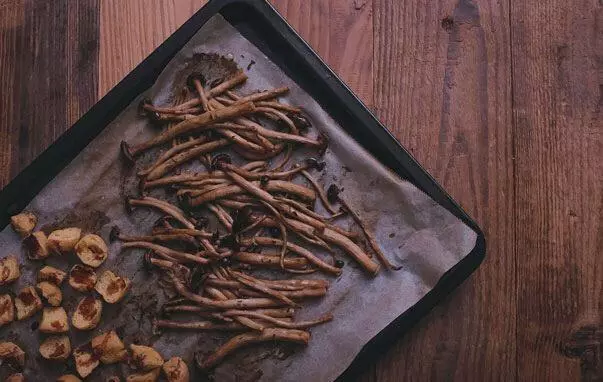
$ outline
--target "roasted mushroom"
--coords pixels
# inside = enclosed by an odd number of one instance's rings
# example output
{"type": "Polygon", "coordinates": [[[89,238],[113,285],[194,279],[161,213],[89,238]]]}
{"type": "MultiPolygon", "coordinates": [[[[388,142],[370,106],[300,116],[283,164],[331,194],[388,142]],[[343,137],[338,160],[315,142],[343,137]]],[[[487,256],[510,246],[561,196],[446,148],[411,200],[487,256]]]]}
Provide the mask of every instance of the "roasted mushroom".
{"type": "Polygon", "coordinates": [[[42,231],[37,231],[27,237],[23,241],[23,246],[26,252],[29,259],[34,260],[38,260],[46,258],[49,256],[48,244],[48,240],[46,234],[42,231]]]}
{"type": "Polygon", "coordinates": [[[50,360],[62,361],[67,359],[71,353],[71,345],[69,337],[66,335],[60,335],[58,336],[51,336],[47,338],[40,344],[39,351],[43,358],[50,360]]]}
{"type": "Polygon", "coordinates": [[[60,286],[64,280],[66,276],[66,272],[51,266],[45,266],[39,270],[38,275],[38,281],[41,282],[46,281],[54,284],[60,286]]]}
{"type": "Polygon", "coordinates": [[[85,264],[95,268],[99,267],[105,260],[107,258],[108,250],[106,243],[100,236],[93,234],[87,234],[80,239],[75,246],[75,251],[80,260],[85,264]]]}
{"type": "Polygon", "coordinates": [[[69,375],[64,375],[59,377],[56,381],[57,382],[82,382],[81,379],[76,376],[72,374],[67,374],[69,375]]]}
{"type": "Polygon", "coordinates": [[[67,253],[73,251],[81,236],[81,229],[74,227],[64,229],[56,230],[50,233],[48,237],[48,246],[49,250],[53,252],[58,254],[62,254],[67,253]]]}
{"type": "Polygon", "coordinates": [[[37,223],[37,217],[33,213],[29,212],[22,212],[21,214],[15,215],[10,218],[11,225],[14,231],[19,234],[22,238],[29,236],[35,227],[37,223]]]}
{"type": "Polygon", "coordinates": [[[72,325],[79,330],[90,330],[95,328],[100,321],[102,310],[102,301],[90,296],[81,299],[72,317],[72,325]]]}
{"type": "Polygon", "coordinates": [[[104,364],[110,364],[118,362],[124,359],[127,354],[127,352],[124,344],[118,336],[115,331],[110,331],[92,338],[91,345],[94,353],[100,360],[104,364]]]}
{"type": "Polygon", "coordinates": [[[63,307],[53,307],[51,308],[43,308],[42,320],[39,327],[39,330],[44,333],[66,333],[69,329],[69,325],[67,315],[63,307]]]}
{"type": "Polygon", "coordinates": [[[85,378],[92,373],[92,372],[100,363],[97,357],[94,356],[91,349],[87,343],[86,345],[76,348],[73,352],[77,373],[83,378],[85,378]]]}
{"type": "Polygon", "coordinates": [[[188,368],[185,362],[179,357],[173,357],[164,363],[162,368],[167,378],[168,382],[188,382],[190,377],[188,368]]]}
{"type": "Polygon", "coordinates": [[[132,352],[132,362],[135,368],[142,371],[148,371],[162,366],[164,362],[162,357],[156,350],[151,347],[140,345],[131,344],[130,348],[132,352]]]}
{"type": "Polygon", "coordinates": [[[97,292],[101,295],[106,302],[111,304],[116,303],[122,300],[130,286],[130,280],[125,277],[116,276],[112,271],[106,270],[100,277],[96,283],[95,288],[97,292]]]}
{"type": "Polygon", "coordinates": [[[25,362],[25,354],[23,350],[17,345],[12,342],[0,342],[0,360],[8,363],[20,369],[24,366],[25,362]]]}
{"type": "Polygon", "coordinates": [[[50,282],[46,281],[41,281],[36,286],[43,298],[52,306],[57,307],[61,305],[62,299],[62,293],[60,288],[56,285],[50,282]]]}
{"type": "Polygon", "coordinates": [[[13,321],[14,321],[14,307],[12,298],[9,294],[0,295],[0,327],[5,325],[13,321]]]}
{"type": "Polygon", "coordinates": [[[85,265],[77,264],[72,267],[69,276],[69,285],[74,289],[81,292],[88,292],[93,290],[97,280],[97,276],[93,268],[85,265]]]}
{"type": "Polygon", "coordinates": [[[131,374],[126,379],[127,382],[156,382],[160,374],[160,368],[156,368],[147,372],[131,374]]]}
{"type": "Polygon", "coordinates": [[[22,289],[19,293],[15,299],[15,305],[17,313],[17,319],[22,320],[26,319],[32,316],[37,312],[42,309],[43,305],[41,300],[36,291],[34,287],[29,286],[22,289]]]}
{"type": "Polygon", "coordinates": [[[11,283],[15,281],[19,278],[21,274],[17,258],[13,254],[1,259],[0,260],[0,285],[5,285],[11,283]]]}
{"type": "Polygon", "coordinates": [[[22,373],[16,373],[9,376],[5,379],[5,382],[24,382],[26,381],[25,378],[22,373]]]}

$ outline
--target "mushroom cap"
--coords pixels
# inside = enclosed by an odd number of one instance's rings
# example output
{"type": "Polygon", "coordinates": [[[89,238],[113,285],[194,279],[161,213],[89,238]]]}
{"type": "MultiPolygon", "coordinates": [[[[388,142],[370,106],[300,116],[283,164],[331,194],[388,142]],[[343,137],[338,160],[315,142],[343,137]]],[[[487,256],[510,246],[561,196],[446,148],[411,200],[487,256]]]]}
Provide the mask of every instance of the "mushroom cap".
{"type": "Polygon", "coordinates": [[[72,317],[72,324],[76,329],[83,330],[90,330],[95,328],[100,322],[102,311],[102,301],[91,296],[87,296],[80,300],[72,317]]]}
{"type": "Polygon", "coordinates": [[[13,229],[18,234],[22,237],[26,237],[30,235],[37,223],[37,217],[33,213],[25,211],[19,214],[15,215],[10,218],[10,222],[13,229]]]}
{"type": "Polygon", "coordinates": [[[50,233],[48,237],[48,247],[51,251],[59,254],[66,253],[73,251],[81,236],[81,229],[76,227],[67,228],[56,230],[50,233]]]}
{"type": "Polygon", "coordinates": [[[43,358],[50,360],[66,360],[70,356],[71,352],[71,345],[69,337],[66,335],[59,335],[57,336],[51,336],[47,338],[40,344],[39,351],[43,358]]]}
{"type": "Polygon", "coordinates": [[[102,273],[95,285],[95,289],[103,298],[106,302],[112,304],[121,301],[124,297],[131,284],[128,278],[115,275],[112,271],[107,270],[102,273]]]}
{"type": "Polygon", "coordinates": [[[66,310],[62,307],[48,307],[43,309],[42,320],[39,327],[39,330],[44,333],[66,333],[69,329],[69,325],[66,310]]]}
{"type": "Polygon", "coordinates": [[[69,285],[74,289],[81,292],[88,292],[93,290],[97,280],[97,276],[93,268],[85,265],[80,264],[76,264],[71,268],[69,276],[69,285]]]}
{"type": "Polygon", "coordinates": [[[85,264],[95,268],[99,267],[106,259],[108,254],[108,249],[106,243],[100,236],[93,234],[86,234],[79,240],[75,246],[75,251],[80,260],[85,264]]]}

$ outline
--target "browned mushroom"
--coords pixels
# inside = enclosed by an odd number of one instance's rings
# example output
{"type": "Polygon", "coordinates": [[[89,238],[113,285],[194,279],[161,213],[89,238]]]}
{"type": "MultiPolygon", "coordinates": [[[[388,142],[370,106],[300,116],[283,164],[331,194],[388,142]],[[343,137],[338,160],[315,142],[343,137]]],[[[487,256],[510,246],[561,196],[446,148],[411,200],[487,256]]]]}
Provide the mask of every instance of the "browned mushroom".
{"type": "Polygon", "coordinates": [[[4,285],[9,284],[15,281],[19,278],[21,274],[17,258],[13,255],[10,255],[1,259],[0,260],[0,285],[4,285]]]}
{"type": "Polygon", "coordinates": [[[15,309],[13,304],[12,297],[8,294],[0,295],[0,327],[5,325],[14,321],[15,309]]]}
{"type": "Polygon", "coordinates": [[[24,238],[30,235],[37,223],[37,217],[33,213],[25,211],[17,215],[11,216],[10,221],[12,227],[14,231],[24,238]]]}
{"type": "Polygon", "coordinates": [[[17,295],[15,299],[15,304],[17,315],[17,320],[23,320],[29,318],[42,309],[43,305],[41,300],[33,287],[29,286],[22,289],[17,295]]]}
{"type": "Polygon", "coordinates": [[[71,343],[69,337],[66,335],[60,335],[58,336],[51,336],[47,338],[40,344],[39,351],[43,358],[50,360],[63,361],[67,359],[71,354],[71,343]]]}

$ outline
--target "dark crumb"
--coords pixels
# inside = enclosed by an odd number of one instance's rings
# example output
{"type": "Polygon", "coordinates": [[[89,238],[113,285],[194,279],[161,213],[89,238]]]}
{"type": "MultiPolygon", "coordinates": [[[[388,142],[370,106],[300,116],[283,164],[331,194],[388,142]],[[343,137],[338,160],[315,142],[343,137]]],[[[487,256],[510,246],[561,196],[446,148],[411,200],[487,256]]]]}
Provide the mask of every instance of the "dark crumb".
{"type": "Polygon", "coordinates": [[[248,72],[251,68],[256,62],[253,60],[251,60],[247,67],[248,72]]]}
{"type": "Polygon", "coordinates": [[[397,235],[393,232],[389,234],[389,238],[393,238],[397,235]]]}

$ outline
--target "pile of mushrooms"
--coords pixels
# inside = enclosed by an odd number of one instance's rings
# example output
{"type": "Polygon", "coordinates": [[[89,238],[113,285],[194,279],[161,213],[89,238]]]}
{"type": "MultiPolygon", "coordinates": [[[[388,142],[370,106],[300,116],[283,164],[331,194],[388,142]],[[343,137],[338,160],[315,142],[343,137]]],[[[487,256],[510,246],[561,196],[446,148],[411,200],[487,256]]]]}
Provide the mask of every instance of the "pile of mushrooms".
{"type": "Polygon", "coordinates": [[[167,316],[179,313],[195,314],[195,320],[156,319],[156,330],[232,331],[238,333],[209,355],[196,356],[198,367],[206,370],[214,367],[235,350],[246,345],[269,341],[282,341],[307,344],[310,338],[308,328],[330,321],[333,317],[328,313],[311,320],[298,321],[293,316],[304,300],[325,297],[330,283],[326,278],[340,275],[345,262],[336,258],[342,253],[357,262],[368,275],[375,276],[383,266],[390,270],[396,269],[380,250],[372,233],[333,184],[326,192],[312,173],[323,170],[325,164],[315,158],[323,154],[327,146],[326,136],[314,130],[300,108],[278,101],[289,89],[285,87],[241,95],[235,88],[246,82],[247,77],[241,70],[228,78],[210,82],[200,73],[190,74],[185,89],[176,89],[179,95],[172,106],[156,106],[148,100],[141,101],[139,111],[161,130],[151,139],[140,143],[121,142],[123,160],[132,165],[138,162],[139,196],[127,198],[126,209],[150,208],[163,215],[147,234],[124,235],[116,226],[111,238],[122,241],[122,249],[143,248],[145,263],[161,273],[164,286],[178,295],[162,309],[167,316]],[[347,213],[358,224],[360,233],[343,229],[334,222],[347,213]],[[291,163],[294,152],[314,152],[297,163],[291,163]],[[273,269],[269,276],[256,275],[255,270],[273,269]],[[316,272],[324,274],[323,278],[299,276],[316,272]],[[192,171],[195,162],[200,162],[204,171],[192,171]],[[209,228],[208,221],[214,220],[218,227],[209,228]],[[314,208],[320,201],[323,213],[314,208]],[[330,255],[319,255],[319,250],[330,255]]]}

